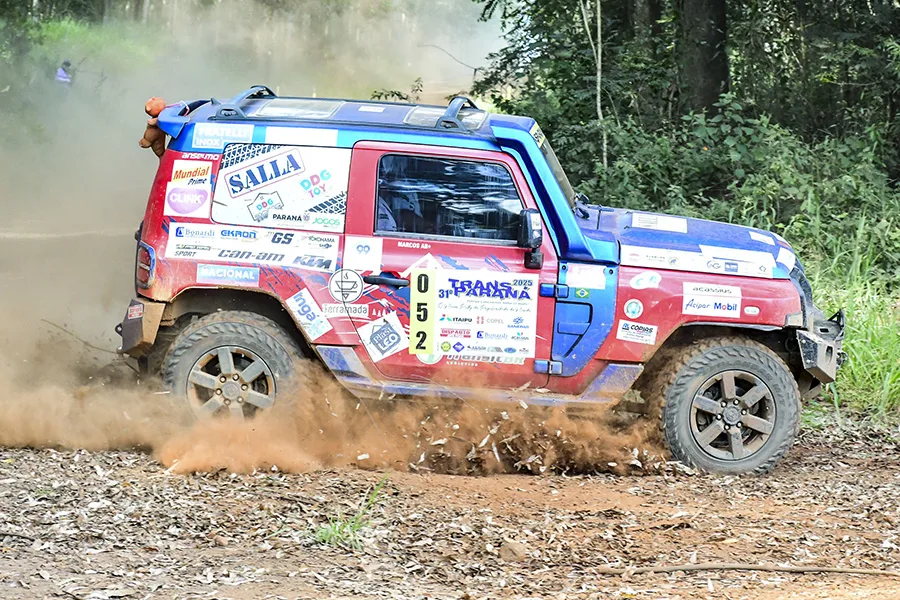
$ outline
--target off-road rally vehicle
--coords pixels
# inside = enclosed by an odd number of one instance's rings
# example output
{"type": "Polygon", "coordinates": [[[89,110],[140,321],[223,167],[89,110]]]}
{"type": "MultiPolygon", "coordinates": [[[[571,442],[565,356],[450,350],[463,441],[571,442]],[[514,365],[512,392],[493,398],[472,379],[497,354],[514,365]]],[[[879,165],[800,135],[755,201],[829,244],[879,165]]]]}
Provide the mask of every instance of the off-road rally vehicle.
{"type": "Polygon", "coordinates": [[[170,392],[184,397],[198,417],[248,418],[278,402],[300,359],[317,360],[349,392],[362,398],[421,397],[570,405],[619,401],[632,388],[660,414],[665,440],[675,458],[705,471],[737,473],[770,470],[789,448],[798,429],[801,398],[833,380],[842,359],[843,313],[827,318],[814,306],[810,285],[790,245],[777,234],[731,224],[590,205],[571,185],[539,125],[531,118],[487,113],[460,96],[444,107],[355,100],[281,97],[258,85],[226,101],[201,100],[168,106],[159,116],[158,127],[172,138],[162,156],[137,237],[136,292],[120,325],[121,352],[136,358],[143,369],[159,373],[170,392]]]}

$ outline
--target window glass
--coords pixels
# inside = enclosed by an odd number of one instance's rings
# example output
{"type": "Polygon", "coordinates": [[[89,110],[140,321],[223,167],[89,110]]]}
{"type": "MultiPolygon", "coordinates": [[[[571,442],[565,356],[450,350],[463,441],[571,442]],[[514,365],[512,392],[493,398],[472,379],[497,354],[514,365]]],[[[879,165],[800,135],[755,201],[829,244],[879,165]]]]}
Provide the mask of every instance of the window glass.
{"type": "Polygon", "coordinates": [[[509,171],[501,165],[491,163],[398,155],[385,155],[379,163],[377,198],[377,231],[383,233],[391,232],[502,240],[517,240],[522,203],[509,171]]]}

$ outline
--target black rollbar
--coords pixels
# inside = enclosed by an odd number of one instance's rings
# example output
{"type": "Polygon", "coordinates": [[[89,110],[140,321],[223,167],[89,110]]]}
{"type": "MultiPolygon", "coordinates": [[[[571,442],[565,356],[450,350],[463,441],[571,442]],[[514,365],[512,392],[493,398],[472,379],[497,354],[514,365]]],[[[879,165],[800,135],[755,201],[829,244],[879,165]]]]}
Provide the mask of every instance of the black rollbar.
{"type": "Polygon", "coordinates": [[[460,111],[464,108],[478,109],[472,100],[466,97],[460,96],[456,96],[450,102],[444,114],[437,122],[437,127],[447,129],[458,129],[464,131],[468,131],[459,118],[460,111]]]}
{"type": "MultiPolygon", "coordinates": [[[[240,104],[248,99],[256,97],[277,97],[275,93],[268,87],[264,85],[255,85],[232,98],[218,108],[215,118],[234,118],[247,119],[246,115],[241,108],[240,104]]],[[[213,105],[218,102],[212,99],[213,105]]]]}

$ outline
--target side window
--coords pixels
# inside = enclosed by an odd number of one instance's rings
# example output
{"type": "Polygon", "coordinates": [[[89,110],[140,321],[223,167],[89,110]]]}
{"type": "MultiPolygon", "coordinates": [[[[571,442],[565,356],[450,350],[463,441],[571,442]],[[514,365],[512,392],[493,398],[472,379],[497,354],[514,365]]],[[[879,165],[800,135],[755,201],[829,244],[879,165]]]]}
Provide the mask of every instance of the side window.
{"type": "Polygon", "coordinates": [[[376,229],[378,233],[404,233],[513,241],[517,239],[523,204],[508,170],[500,164],[474,161],[389,154],[381,158],[378,170],[376,229]]]}
{"type": "Polygon", "coordinates": [[[233,225],[256,226],[313,231],[342,232],[344,227],[351,150],[337,148],[233,143],[225,147],[214,190],[212,214],[213,221],[233,225]]]}

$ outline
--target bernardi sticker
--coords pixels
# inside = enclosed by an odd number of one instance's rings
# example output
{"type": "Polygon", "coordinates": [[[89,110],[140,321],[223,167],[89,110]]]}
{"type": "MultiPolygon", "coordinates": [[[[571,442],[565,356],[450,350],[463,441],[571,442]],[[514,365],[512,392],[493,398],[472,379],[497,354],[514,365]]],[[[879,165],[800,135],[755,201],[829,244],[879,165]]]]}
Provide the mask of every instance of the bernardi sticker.
{"type": "Polygon", "coordinates": [[[617,339],[628,342],[632,342],[647,345],[655,345],[659,327],[635,322],[620,320],[617,327],[617,339]]]}
{"type": "Polygon", "coordinates": [[[729,318],[741,318],[741,288],[736,286],[683,282],[683,302],[682,313],[688,315],[696,315],[729,318]]]}

